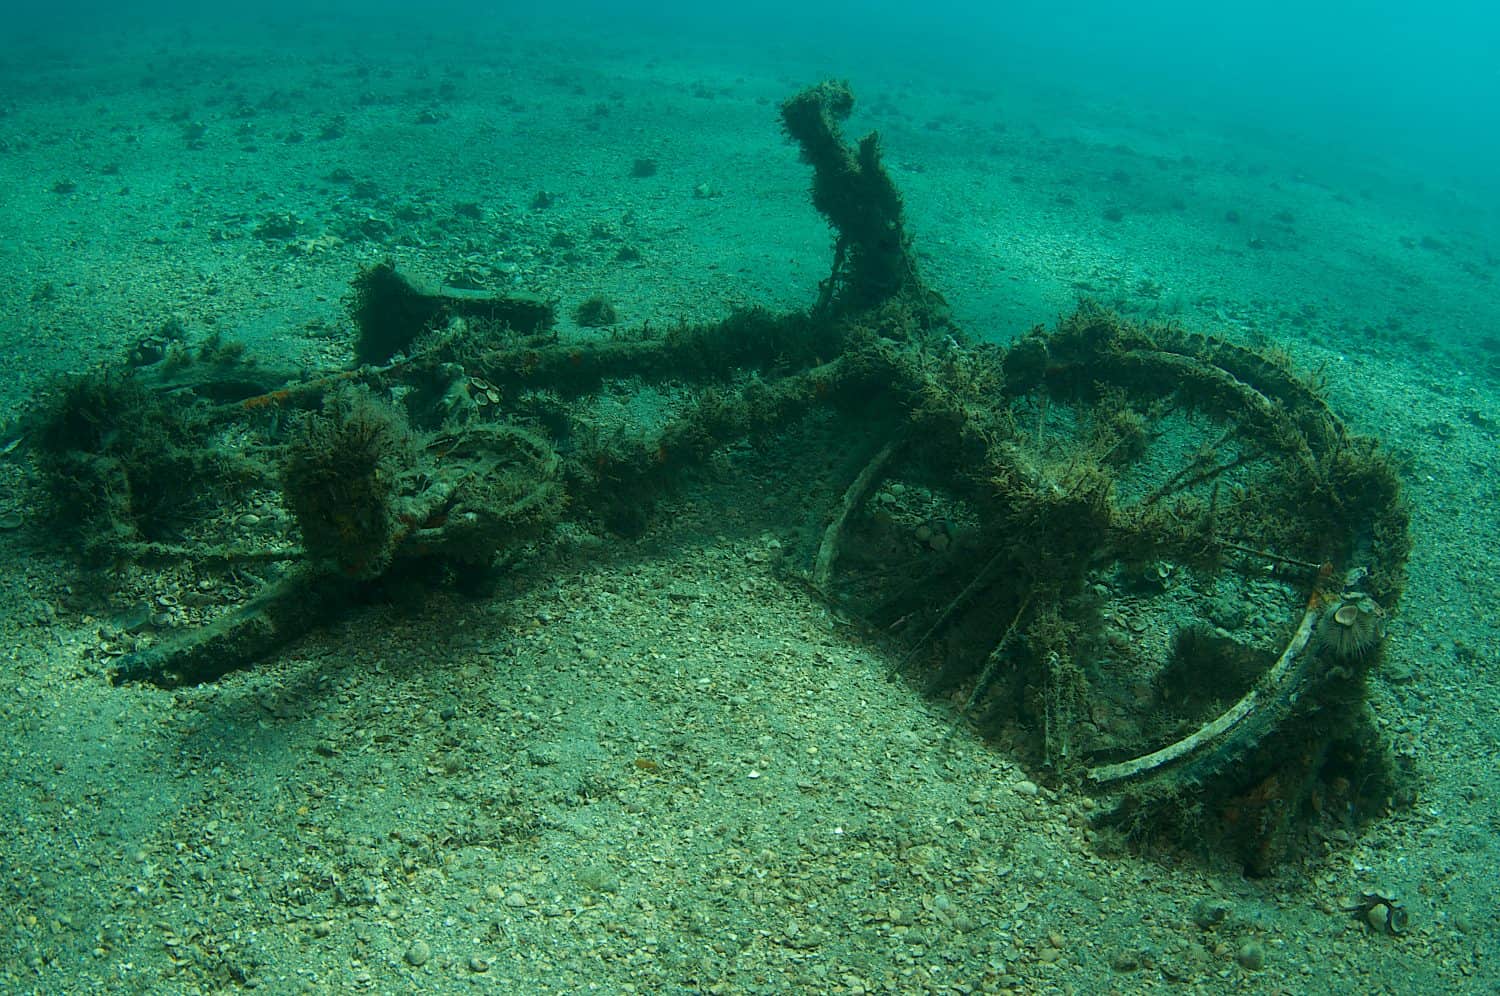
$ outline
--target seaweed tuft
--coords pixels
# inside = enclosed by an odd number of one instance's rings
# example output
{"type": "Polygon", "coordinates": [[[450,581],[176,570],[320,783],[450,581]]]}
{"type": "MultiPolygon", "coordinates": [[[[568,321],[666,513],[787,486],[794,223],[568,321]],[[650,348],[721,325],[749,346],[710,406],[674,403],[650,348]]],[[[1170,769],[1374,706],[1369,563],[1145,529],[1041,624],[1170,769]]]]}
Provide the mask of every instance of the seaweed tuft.
{"type": "Polygon", "coordinates": [[[415,445],[405,414],[364,387],[348,386],[327,396],[322,412],[305,416],[288,447],[282,469],[284,499],[296,518],[310,558],[334,563],[344,575],[357,578],[373,578],[385,568],[400,537],[397,501],[400,477],[415,461],[415,445]]]}
{"type": "Polygon", "coordinates": [[[105,556],[127,544],[164,538],[176,532],[217,486],[219,475],[213,452],[202,444],[206,426],[186,401],[149,391],[127,372],[103,369],[58,380],[34,414],[36,449],[52,519],[91,558],[105,556]]]}

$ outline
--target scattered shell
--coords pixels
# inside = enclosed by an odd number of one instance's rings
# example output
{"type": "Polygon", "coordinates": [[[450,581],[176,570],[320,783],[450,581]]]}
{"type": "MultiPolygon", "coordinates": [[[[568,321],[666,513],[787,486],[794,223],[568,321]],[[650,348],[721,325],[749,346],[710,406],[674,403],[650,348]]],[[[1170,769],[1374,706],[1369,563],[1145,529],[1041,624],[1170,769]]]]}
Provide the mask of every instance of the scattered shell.
{"type": "Polygon", "coordinates": [[[1384,891],[1362,893],[1359,902],[1343,908],[1348,912],[1352,912],[1365,921],[1372,930],[1398,937],[1405,932],[1409,924],[1409,916],[1405,908],[1394,894],[1384,891]]]}
{"type": "Polygon", "coordinates": [[[483,411],[499,404],[503,398],[499,388],[480,378],[470,377],[467,384],[468,391],[476,406],[483,411]]]}
{"type": "Polygon", "coordinates": [[[138,340],[128,353],[128,361],[132,366],[139,367],[150,366],[165,359],[171,343],[169,338],[156,332],[145,336],[138,340]]]}

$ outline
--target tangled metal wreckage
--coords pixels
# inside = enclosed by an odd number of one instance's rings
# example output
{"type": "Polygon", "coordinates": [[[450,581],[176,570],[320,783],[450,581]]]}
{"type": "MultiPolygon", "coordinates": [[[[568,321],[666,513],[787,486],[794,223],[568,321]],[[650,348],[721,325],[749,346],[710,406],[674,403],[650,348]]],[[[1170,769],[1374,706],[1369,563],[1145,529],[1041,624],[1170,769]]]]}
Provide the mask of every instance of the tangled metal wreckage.
{"type": "Polygon", "coordinates": [[[968,341],[920,274],[875,134],[850,147],[839,129],[854,101],[845,84],[821,83],[784,102],[781,121],[813,169],[812,200],[835,232],[833,270],[806,312],[741,311],[717,323],[568,341],[552,330],[552,306],[534,298],[419,288],[385,264],[354,279],[358,366],[296,381],[249,363],[219,341],[194,351],[166,338],[143,341],[116,367],[56,384],[37,405],[29,438],[54,505],[66,511],[86,557],[205,572],[246,569],[277,577],[238,603],[110,660],[114,680],[170,686],[211,681],[257,662],[391,580],[475,583],[579,525],[627,536],[647,523],[655,498],[710,459],[774,459],[800,521],[786,523],[782,567],[888,645],[893,667],[1021,755],[1041,779],[1100,799],[1100,819],[1135,839],[1211,840],[1255,872],[1268,871],[1321,822],[1358,820],[1387,806],[1404,781],[1369,719],[1363,686],[1403,587],[1409,523],[1392,464],[1374,440],[1354,435],[1282,358],[1174,328],[1141,327],[1087,303],[1052,330],[1033,329],[1008,347],[968,341]],[[248,547],[234,524],[280,503],[302,537],[248,547]]]}

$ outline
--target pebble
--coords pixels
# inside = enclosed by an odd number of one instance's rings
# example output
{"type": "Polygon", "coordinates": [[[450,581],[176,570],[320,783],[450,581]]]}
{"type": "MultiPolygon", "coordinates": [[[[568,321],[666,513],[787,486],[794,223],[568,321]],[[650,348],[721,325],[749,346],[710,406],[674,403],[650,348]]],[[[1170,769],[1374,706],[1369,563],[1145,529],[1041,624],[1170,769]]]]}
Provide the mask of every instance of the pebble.
{"type": "Polygon", "coordinates": [[[1230,910],[1228,905],[1222,901],[1211,899],[1202,899],[1195,905],[1193,915],[1195,925],[1203,930],[1209,930],[1223,923],[1228,917],[1230,910]]]}
{"type": "Polygon", "coordinates": [[[419,967],[427,962],[431,955],[431,948],[424,940],[418,939],[412,943],[405,953],[405,960],[414,967],[419,967]]]}

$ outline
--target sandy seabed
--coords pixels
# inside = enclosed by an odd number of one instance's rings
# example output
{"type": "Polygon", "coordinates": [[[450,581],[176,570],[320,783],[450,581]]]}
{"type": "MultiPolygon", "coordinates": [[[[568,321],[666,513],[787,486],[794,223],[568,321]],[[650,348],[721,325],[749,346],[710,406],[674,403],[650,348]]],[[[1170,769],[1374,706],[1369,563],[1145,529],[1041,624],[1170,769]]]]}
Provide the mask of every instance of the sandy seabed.
{"type": "MultiPolygon", "coordinates": [[[[1394,751],[1416,761],[1418,800],[1255,881],[1213,855],[1100,848],[1088,800],[1059,790],[890,673],[885,654],[777,570],[776,475],[748,458],[719,464],[665,507],[640,539],[565,536],[482,601],[440,591],[415,613],[363,608],[258,667],[202,689],[112,688],[99,647],[118,612],[168,591],[223,592],[224,579],[136,568],[92,575],[49,535],[24,444],[0,460],[3,779],[0,783],[0,988],[13,992],[448,992],[1135,992],[1495,992],[1497,973],[1496,581],[1497,260],[1458,193],[1365,163],[1359,170],[1300,159],[1298,147],[1073,94],[965,85],[857,65],[854,132],[879,127],[927,274],[971,334],[1003,342],[1090,296],[1130,314],[1281,349],[1325,377],[1333,404],[1353,428],[1382,437],[1402,463],[1415,521],[1411,578],[1368,704],[1394,751]],[[1341,909],[1370,888],[1398,890],[1412,918],[1403,937],[1383,936],[1341,909]]],[[[40,50],[8,67],[0,124],[0,403],[13,418],[50,375],[89,368],[171,321],[196,341],[217,333],[283,365],[325,368],[347,363],[352,331],[343,300],[357,267],[389,258],[428,278],[556,297],[565,322],[583,299],[604,294],[628,324],[714,319],[749,303],[780,309],[807,305],[830,260],[828,232],[807,201],[808,173],[776,126],[777,102],[831,68],[820,61],[697,47],[662,56],[651,37],[592,46],[540,34],[477,46],[433,35],[418,53],[311,38],[301,55],[183,38],[68,54],[40,50]]]]}

